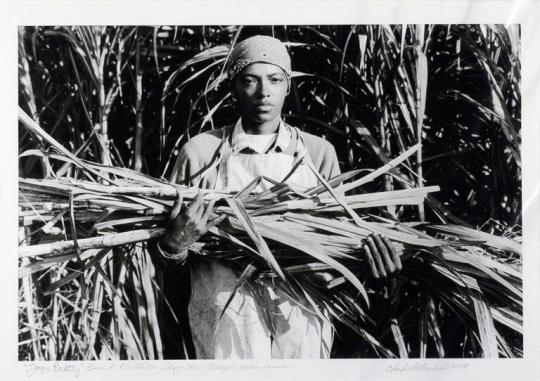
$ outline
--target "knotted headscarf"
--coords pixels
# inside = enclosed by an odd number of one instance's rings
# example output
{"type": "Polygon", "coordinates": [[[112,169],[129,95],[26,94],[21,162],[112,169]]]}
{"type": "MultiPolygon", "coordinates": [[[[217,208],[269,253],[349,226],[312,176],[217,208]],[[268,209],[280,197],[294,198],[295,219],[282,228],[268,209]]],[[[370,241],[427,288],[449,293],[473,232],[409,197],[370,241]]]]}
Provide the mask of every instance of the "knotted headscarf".
{"type": "Polygon", "coordinates": [[[232,85],[236,76],[247,66],[254,63],[266,63],[275,65],[281,68],[286,75],[290,87],[291,69],[291,60],[286,48],[280,40],[269,36],[258,35],[246,39],[235,45],[234,49],[231,53],[227,67],[227,75],[232,85]]]}

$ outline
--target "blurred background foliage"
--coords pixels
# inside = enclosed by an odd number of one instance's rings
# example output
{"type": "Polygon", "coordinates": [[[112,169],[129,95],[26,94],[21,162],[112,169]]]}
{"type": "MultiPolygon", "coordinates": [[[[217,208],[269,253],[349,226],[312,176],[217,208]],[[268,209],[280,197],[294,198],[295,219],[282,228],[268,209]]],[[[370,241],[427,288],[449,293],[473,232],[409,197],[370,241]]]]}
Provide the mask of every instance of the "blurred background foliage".
{"type": "MultiPolygon", "coordinates": [[[[235,122],[238,115],[230,98],[224,70],[230,48],[235,42],[256,34],[271,35],[287,43],[293,65],[293,85],[282,116],[288,123],[333,142],[343,171],[377,168],[416,143],[423,144],[420,153],[409,160],[404,170],[396,169],[365,188],[366,192],[416,187],[422,185],[440,185],[441,191],[417,208],[387,208],[385,217],[456,223],[511,237],[521,235],[521,170],[520,147],[521,110],[520,77],[520,26],[482,25],[303,25],[297,26],[153,26],[20,27],[19,32],[19,105],[50,134],[80,158],[112,165],[133,168],[158,178],[168,176],[181,146],[194,135],[235,122]]],[[[51,164],[42,159],[26,158],[20,161],[20,177],[40,177],[52,175],[51,164]]],[[[41,147],[42,143],[20,127],[19,152],[41,147]]],[[[150,346],[130,358],[159,358],[150,346]]]]}

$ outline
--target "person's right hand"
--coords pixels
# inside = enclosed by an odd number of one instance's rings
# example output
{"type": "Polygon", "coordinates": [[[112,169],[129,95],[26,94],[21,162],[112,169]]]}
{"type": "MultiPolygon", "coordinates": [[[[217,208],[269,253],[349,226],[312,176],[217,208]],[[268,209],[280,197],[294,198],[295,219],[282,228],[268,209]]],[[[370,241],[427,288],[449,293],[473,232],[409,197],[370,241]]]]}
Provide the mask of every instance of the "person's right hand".
{"type": "Polygon", "coordinates": [[[364,242],[363,247],[372,275],[376,279],[380,279],[384,280],[402,270],[402,265],[400,257],[395,247],[389,239],[382,235],[378,234],[370,234],[364,242]]]}
{"type": "Polygon", "coordinates": [[[203,201],[203,195],[200,191],[196,197],[185,210],[182,210],[183,199],[180,193],[171,210],[170,219],[170,223],[165,234],[159,242],[160,247],[169,255],[180,262],[184,262],[187,257],[187,249],[189,245],[195,242],[207,232],[209,228],[222,221],[225,216],[218,217],[210,222],[208,222],[213,210],[216,199],[211,200],[205,208],[203,201]]]}

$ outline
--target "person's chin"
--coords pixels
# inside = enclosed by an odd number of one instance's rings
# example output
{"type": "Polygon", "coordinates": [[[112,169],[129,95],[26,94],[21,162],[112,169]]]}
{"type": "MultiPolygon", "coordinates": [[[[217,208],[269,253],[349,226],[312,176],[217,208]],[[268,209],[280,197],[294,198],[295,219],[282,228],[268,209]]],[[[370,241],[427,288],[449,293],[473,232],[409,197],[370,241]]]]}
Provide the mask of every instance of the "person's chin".
{"type": "Polygon", "coordinates": [[[261,112],[257,112],[259,113],[254,113],[250,119],[254,121],[255,122],[260,123],[269,122],[276,119],[278,116],[272,113],[261,112]]]}

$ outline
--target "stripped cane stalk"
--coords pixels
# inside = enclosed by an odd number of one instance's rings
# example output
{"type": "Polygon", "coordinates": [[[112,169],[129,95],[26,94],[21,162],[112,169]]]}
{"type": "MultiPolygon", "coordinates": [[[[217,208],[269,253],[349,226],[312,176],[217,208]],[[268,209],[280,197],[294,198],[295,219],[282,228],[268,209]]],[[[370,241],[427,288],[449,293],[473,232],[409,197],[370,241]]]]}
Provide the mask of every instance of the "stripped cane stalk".
{"type": "Polygon", "coordinates": [[[137,30],[136,37],[136,51],[135,56],[136,60],[135,64],[136,88],[136,102],[135,106],[136,128],[135,142],[134,155],[134,165],[133,167],[135,171],[141,171],[142,165],[142,142],[143,134],[142,111],[142,71],[140,68],[140,34],[137,30]]]}
{"type": "MultiPolygon", "coordinates": [[[[18,33],[19,43],[19,80],[20,88],[26,100],[26,104],[33,120],[37,122],[39,121],[39,114],[37,109],[36,100],[33,88],[33,85],[30,73],[30,69],[28,61],[28,55],[25,48],[24,41],[25,38],[24,33],[24,27],[19,27],[18,33]]],[[[44,178],[50,173],[50,163],[46,157],[39,158],[44,178]]],[[[41,148],[45,148],[44,142],[42,137],[36,136],[38,143],[41,148]]]]}
{"type": "MultiPolygon", "coordinates": [[[[110,247],[135,243],[145,241],[162,236],[165,232],[165,228],[153,228],[151,229],[143,229],[126,232],[107,235],[77,240],[78,246],[81,250],[110,247]]],[[[58,254],[69,253],[76,249],[74,241],[57,241],[49,243],[30,246],[20,248],[19,253],[19,258],[33,257],[50,254],[58,254]]]]}
{"type": "MultiPolygon", "coordinates": [[[[418,149],[416,157],[417,161],[418,185],[419,187],[423,186],[422,146],[422,139],[423,121],[425,112],[428,76],[428,64],[426,56],[422,49],[424,30],[424,25],[416,25],[416,40],[415,44],[416,60],[416,125],[417,141],[420,146],[420,149],[418,149]]],[[[421,221],[425,221],[424,203],[423,202],[418,205],[419,213],[419,218],[421,221]]]]}
{"type": "MultiPolygon", "coordinates": [[[[40,346],[39,347],[40,341],[36,329],[36,322],[33,305],[32,301],[33,297],[32,275],[28,274],[22,278],[23,299],[27,320],[29,326],[32,345],[32,349],[34,358],[38,359],[43,357],[40,346]]],[[[20,237],[24,237],[28,233],[28,229],[24,227],[19,227],[20,237]]],[[[28,265],[29,259],[26,258],[21,261],[22,266],[28,265]]]]}
{"type": "MultiPolygon", "coordinates": [[[[108,48],[109,50],[108,43],[109,36],[106,34],[106,40],[102,47],[96,50],[97,59],[99,66],[93,69],[97,71],[95,74],[97,79],[98,95],[98,109],[100,138],[102,142],[101,160],[102,164],[108,165],[112,165],[110,154],[110,148],[108,132],[108,115],[110,108],[110,104],[114,98],[114,96],[111,97],[113,89],[111,89],[108,94],[105,89],[105,82],[104,78],[105,64],[108,48]]],[[[93,28],[94,33],[97,40],[101,41],[103,37],[102,33],[105,32],[101,29],[93,28]]]]}

